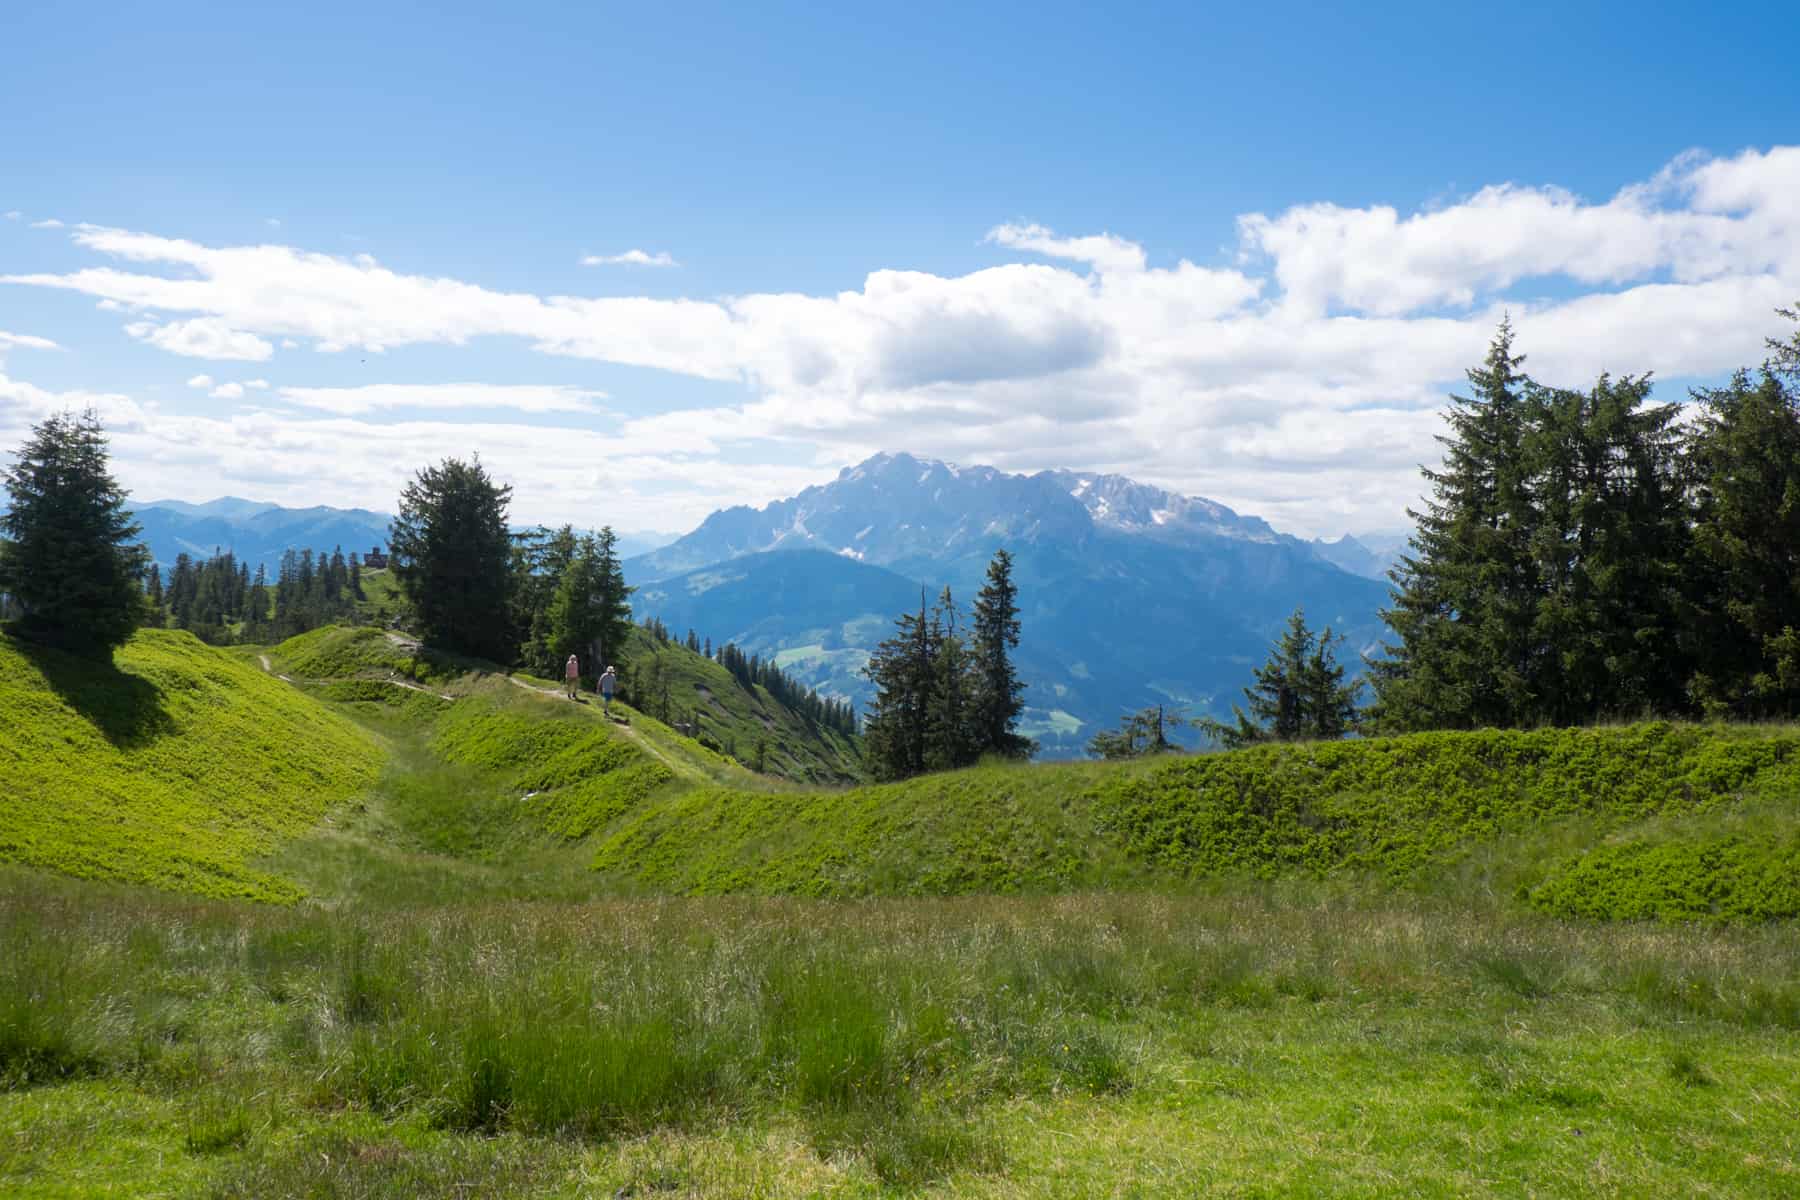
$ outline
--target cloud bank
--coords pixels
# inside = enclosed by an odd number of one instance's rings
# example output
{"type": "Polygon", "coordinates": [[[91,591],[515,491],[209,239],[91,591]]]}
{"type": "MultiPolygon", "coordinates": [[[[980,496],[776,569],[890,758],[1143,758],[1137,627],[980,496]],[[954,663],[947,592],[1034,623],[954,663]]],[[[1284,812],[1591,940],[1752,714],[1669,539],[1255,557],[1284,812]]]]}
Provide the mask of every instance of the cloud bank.
{"type": "MultiPolygon", "coordinates": [[[[366,255],[344,258],[281,245],[213,246],[147,233],[82,226],[69,235],[102,263],[67,273],[0,275],[8,285],[73,291],[147,315],[125,326],[126,335],[180,356],[263,363],[290,343],[324,353],[505,338],[536,354],[641,367],[740,385],[741,403],[616,421],[595,409],[596,396],[567,388],[397,382],[347,389],[276,389],[278,400],[321,416],[256,413],[241,419],[343,486],[393,486],[391,469],[333,458],[344,440],[392,450],[393,430],[409,429],[408,470],[445,446],[495,462],[515,449],[606,458],[607,487],[522,465],[553,515],[590,503],[645,497],[647,525],[694,519],[724,499],[760,501],[879,448],[900,448],[1019,470],[1061,465],[1116,471],[1219,499],[1302,532],[1394,526],[1419,489],[1417,464],[1434,460],[1444,394],[1481,355],[1502,312],[1510,310],[1533,371],[1554,382],[1582,383],[1603,370],[1706,376],[1759,360],[1777,308],[1800,297],[1800,146],[1717,157],[1686,155],[1598,202],[1552,187],[1495,184],[1453,204],[1412,212],[1317,203],[1240,217],[1223,262],[1155,264],[1143,247],[1113,232],[1071,237],[1025,221],[993,227],[984,244],[1013,259],[956,276],[883,268],[836,295],[753,293],[710,299],[547,295],[493,290],[469,281],[397,272],[366,255]],[[570,417],[550,434],[465,413],[496,409],[570,417]],[[391,423],[399,411],[430,412],[432,421],[391,423]],[[776,458],[807,467],[720,466],[776,458]]],[[[608,260],[650,263],[659,256],[634,250],[608,260]]],[[[194,420],[158,410],[145,421],[194,420]]]]}

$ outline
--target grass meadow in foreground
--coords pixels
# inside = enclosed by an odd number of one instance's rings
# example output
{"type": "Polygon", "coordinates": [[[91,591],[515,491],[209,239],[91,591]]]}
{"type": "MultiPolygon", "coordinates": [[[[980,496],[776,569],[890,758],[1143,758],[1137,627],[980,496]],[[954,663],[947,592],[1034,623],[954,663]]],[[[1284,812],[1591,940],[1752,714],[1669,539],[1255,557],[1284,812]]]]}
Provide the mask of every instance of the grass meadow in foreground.
{"type": "Polygon", "coordinates": [[[1369,1195],[1792,1195],[1800,1185],[1800,930],[1582,925],[1339,889],[1244,886],[1214,895],[828,902],[739,898],[457,905],[380,912],[267,907],[180,898],[11,871],[0,875],[0,1186],[4,1195],[383,1196],[1369,1195]]]}

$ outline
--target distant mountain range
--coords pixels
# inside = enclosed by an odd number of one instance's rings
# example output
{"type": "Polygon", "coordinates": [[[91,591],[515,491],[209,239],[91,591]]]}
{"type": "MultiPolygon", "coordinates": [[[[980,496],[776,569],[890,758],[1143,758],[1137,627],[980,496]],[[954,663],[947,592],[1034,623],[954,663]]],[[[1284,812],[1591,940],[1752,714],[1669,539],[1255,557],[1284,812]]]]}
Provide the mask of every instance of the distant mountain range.
{"type": "MultiPolygon", "coordinates": [[[[995,548],[1014,554],[1024,633],[1017,661],[1028,685],[1026,727],[1050,756],[1077,754],[1093,731],[1144,705],[1162,702],[1223,715],[1295,607],[1348,636],[1348,660],[1384,636],[1378,614],[1389,598],[1385,575],[1406,542],[1403,535],[1304,541],[1213,501],[1178,494],[1116,475],[1060,470],[1026,475],[882,453],[786,500],[717,511],[687,535],[621,534],[635,613],[770,657],[809,686],[866,704],[871,692],[861,672],[870,650],[892,632],[895,617],[949,586],[965,611],[979,588],[995,548]]],[[[294,508],[227,496],[204,504],[160,500],[133,506],[153,556],[166,569],[180,552],[203,558],[220,548],[274,572],[287,549],[367,551],[386,544],[390,516],[365,509],[294,508]]]]}
{"type": "Polygon", "coordinates": [[[1015,557],[1024,632],[1018,660],[1028,687],[1027,731],[1055,755],[1077,752],[1096,726],[1111,726],[1124,713],[1158,701],[1225,713],[1295,606],[1305,606],[1311,621],[1349,635],[1349,657],[1378,639],[1388,587],[1327,557],[1332,552],[1374,573],[1379,552],[1354,542],[1308,543],[1207,499],[1182,496],[1119,476],[1063,471],[1022,475],[885,453],[840,473],[836,480],[757,509],[740,506],[715,513],[689,535],[626,564],[636,612],[771,656],[808,684],[867,703],[870,692],[859,673],[870,649],[891,632],[894,617],[949,584],[963,606],[973,599],[995,548],[1006,547],[1015,557]]]}
{"type": "Polygon", "coordinates": [[[353,552],[366,555],[372,547],[386,548],[390,516],[368,510],[319,507],[295,509],[233,497],[226,497],[202,504],[166,500],[133,504],[134,515],[142,528],[141,540],[149,547],[154,560],[166,571],[182,552],[199,559],[209,557],[216,551],[230,551],[254,570],[260,563],[273,575],[283,554],[290,549],[332,550],[341,546],[346,556],[353,552]]]}
{"type": "MultiPolygon", "coordinates": [[[[254,568],[261,563],[272,575],[285,551],[307,549],[331,551],[340,546],[347,557],[352,551],[366,556],[371,548],[386,548],[391,515],[368,510],[319,507],[296,509],[234,497],[225,497],[201,504],[173,500],[133,502],[132,509],[143,531],[139,537],[150,549],[153,559],[166,571],[182,552],[201,559],[220,551],[230,551],[254,568]]],[[[675,535],[626,533],[618,537],[621,556],[641,555],[674,540],[675,535]]]]}
{"type": "Polygon", "coordinates": [[[1316,539],[1309,544],[1320,557],[1344,570],[1369,578],[1386,581],[1389,571],[1398,565],[1400,557],[1406,550],[1410,535],[1403,533],[1353,536],[1347,534],[1334,541],[1316,539]]]}

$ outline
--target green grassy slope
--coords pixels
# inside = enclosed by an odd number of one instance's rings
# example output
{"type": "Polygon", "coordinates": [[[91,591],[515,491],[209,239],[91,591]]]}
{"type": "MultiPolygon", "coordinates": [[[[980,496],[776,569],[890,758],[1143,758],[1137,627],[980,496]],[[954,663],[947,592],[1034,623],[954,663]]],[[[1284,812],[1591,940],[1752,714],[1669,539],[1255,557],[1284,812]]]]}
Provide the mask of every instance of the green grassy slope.
{"type": "MultiPolygon", "coordinates": [[[[634,628],[629,653],[643,691],[648,689],[653,669],[659,664],[668,685],[671,724],[697,721],[697,736],[683,737],[657,722],[648,737],[675,741],[670,753],[697,769],[689,773],[698,778],[720,778],[720,757],[750,764],[760,740],[765,742],[764,774],[804,783],[840,783],[853,781],[860,775],[860,749],[851,738],[810,724],[759,687],[745,690],[723,666],[679,644],[661,644],[643,630],[634,628]]],[[[370,627],[348,627],[332,625],[292,638],[270,651],[285,673],[303,681],[400,680],[440,688],[478,676],[499,674],[493,664],[419,647],[405,636],[370,627]]],[[[518,673],[516,679],[539,689],[559,691],[562,682],[518,673]]],[[[636,707],[619,706],[623,716],[636,723],[653,707],[647,700],[636,707]]],[[[732,778],[747,781],[747,772],[737,772],[732,778]]]]}
{"type": "Polygon", "coordinates": [[[114,879],[203,894],[285,901],[300,895],[293,885],[249,864],[283,839],[307,830],[325,811],[370,785],[382,759],[377,743],[348,720],[262,672],[255,663],[205,646],[186,632],[142,631],[107,663],[88,662],[0,636],[0,858],[86,877],[114,879]]]}
{"type": "MultiPolygon", "coordinates": [[[[1800,728],[1641,725],[1594,729],[1430,734],[1114,764],[995,764],[898,783],[830,790],[757,775],[704,743],[621,703],[610,722],[590,697],[572,705],[554,685],[431,653],[375,629],[326,628],[266,651],[281,679],[260,670],[256,648],[219,653],[175,632],[142,634],[108,670],[8,647],[1,713],[26,733],[0,750],[0,784],[24,801],[0,830],[0,858],[202,892],[288,899],[298,891],[252,860],[362,788],[370,797],[322,826],[294,879],[332,878],[331,853],[411,854],[407,868],[468,880],[467,869],[504,873],[527,861],[555,886],[524,885],[521,894],[591,895],[608,891],[866,896],[1189,888],[1224,879],[1341,879],[1488,897],[1570,918],[1743,921],[1800,917],[1800,728]],[[376,788],[369,779],[385,753],[389,765],[376,788]]],[[[659,655],[674,695],[691,694],[715,713],[700,729],[707,742],[735,729],[768,739],[772,767],[824,776],[836,745],[698,654],[640,645],[640,672],[659,655]]],[[[513,886],[496,876],[481,885],[499,895],[513,886]]]]}
{"type": "Polygon", "coordinates": [[[398,615],[405,606],[404,594],[396,577],[387,569],[376,570],[364,569],[360,575],[364,597],[356,606],[360,619],[381,623],[398,615]]]}
{"type": "Polygon", "coordinates": [[[276,668],[322,699],[343,704],[399,741],[415,743],[435,770],[441,765],[459,774],[438,779],[435,787],[452,798],[423,804],[444,829],[468,824],[468,813],[449,811],[457,804],[492,810],[483,835],[446,848],[452,854],[517,846],[512,827],[524,824],[563,841],[580,840],[655,793],[700,785],[727,786],[752,792],[775,786],[678,731],[621,703],[613,707],[619,720],[607,720],[591,696],[571,705],[555,685],[526,676],[502,677],[486,664],[420,649],[375,629],[328,627],[295,637],[267,652],[276,668]]]}
{"type": "Polygon", "coordinates": [[[1562,915],[1745,919],[1800,915],[1800,729],[1646,726],[1599,729],[1431,734],[1331,744],[1284,746],[1127,765],[992,766],[826,796],[750,796],[713,788],[665,798],[632,811],[598,843],[596,867],[634,885],[696,893],[743,891],[847,895],[1070,889],[1133,884],[1185,886],[1217,876],[1353,876],[1399,883],[1499,888],[1520,899],[1562,915]]]}
{"type": "MultiPolygon", "coordinates": [[[[697,736],[706,744],[744,763],[753,762],[759,742],[764,743],[763,772],[806,783],[849,783],[861,777],[860,749],[854,739],[805,721],[799,714],[777,701],[763,687],[745,688],[722,665],[677,643],[661,644],[641,628],[635,629],[629,651],[642,690],[647,689],[652,670],[660,664],[670,687],[671,721],[686,722],[697,719],[697,736]]],[[[639,707],[650,707],[650,697],[641,697],[639,707]]]]}

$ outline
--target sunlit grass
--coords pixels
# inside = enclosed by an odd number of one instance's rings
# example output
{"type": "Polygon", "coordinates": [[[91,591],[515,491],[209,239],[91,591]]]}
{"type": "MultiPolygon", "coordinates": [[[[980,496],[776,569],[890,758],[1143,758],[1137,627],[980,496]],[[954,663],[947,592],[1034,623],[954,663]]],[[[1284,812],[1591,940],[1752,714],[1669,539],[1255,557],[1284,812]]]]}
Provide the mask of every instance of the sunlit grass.
{"type": "MultiPolygon", "coordinates": [[[[1195,1183],[1348,1194],[1411,1178],[1431,1195],[1689,1188],[1778,1196],[1800,1167],[1800,933],[1786,926],[1739,932],[1660,926],[1582,926],[1347,890],[1250,889],[1210,896],[821,902],[735,899],[473,904],[387,912],[260,909],[85,888],[16,872],[0,883],[0,1012],[18,1013],[54,993],[29,1032],[7,1043],[0,1120],[51,1120],[42,1098],[115,1080],[155,1113],[160,1136],[227,1194],[304,1195],[322,1179],[394,1181],[445,1196],[484,1178],[500,1194],[555,1194],[570,1170],[624,1183],[646,1177],[645,1147],[659,1146],[667,1180],[758,1181],[770,1196],[828,1186],[848,1195],[955,1184],[959,1194],[1077,1194],[1130,1181],[1149,1194],[1178,1195],[1195,1183]],[[1594,1157],[1613,1157],[1610,1186],[1581,1184],[1594,1157]],[[458,1138],[511,1139],[479,1154],[458,1138]],[[1033,1187],[1054,1161],[1062,1181],[1033,1187]],[[192,1097],[170,1110],[153,1097],[192,1097]]],[[[56,1168],[58,1154],[40,1146],[0,1170],[0,1190],[56,1168]]]]}

